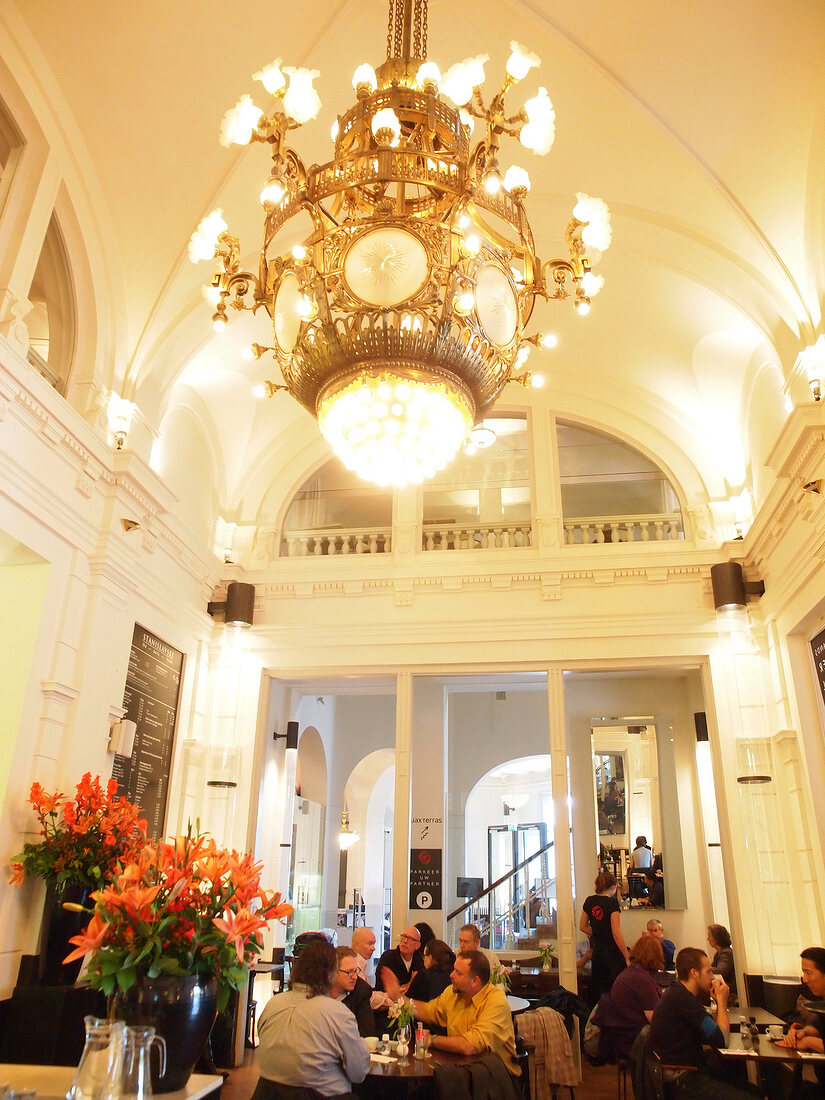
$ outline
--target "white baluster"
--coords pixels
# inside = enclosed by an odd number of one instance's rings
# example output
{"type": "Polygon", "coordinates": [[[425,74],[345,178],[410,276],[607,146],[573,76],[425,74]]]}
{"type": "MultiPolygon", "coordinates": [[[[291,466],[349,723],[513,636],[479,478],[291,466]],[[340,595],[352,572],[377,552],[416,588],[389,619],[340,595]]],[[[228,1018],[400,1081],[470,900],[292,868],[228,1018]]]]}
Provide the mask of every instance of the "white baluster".
{"type": "Polygon", "coordinates": [[[641,537],[641,541],[650,541],[650,521],[640,521],[641,537]]]}
{"type": "Polygon", "coordinates": [[[434,550],[435,545],[434,540],[434,533],[432,529],[428,529],[426,536],[426,550],[430,551],[434,550]]]}
{"type": "Polygon", "coordinates": [[[351,553],[350,536],[347,534],[342,536],[341,555],[348,555],[351,553]]]}
{"type": "Polygon", "coordinates": [[[317,537],[313,537],[313,542],[314,544],[312,554],[315,556],[321,556],[322,552],[321,539],[317,537]]]}
{"type": "Polygon", "coordinates": [[[366,542],[365,536],[356,536],[356,540],[355,551],[356,554],[362,554],[366,552],[368,548],[366,542]]]}
{"type": "Polygon", "coordinates": [[[500,536],[501,540],[500,544],[502,548],[510,548],[511,544],[511,535],[512,529],[508,528],[504,528],[501,532],[500,536]]]}
{"type": "Polygon", "coordinates": [[[655,539],[658,541],[662,541],[664,537],[663,521],[654,521],[655,531],[655,539]]]}
{"type": "Polygon", "coordinates": [[[337,553],[337,536],[332,535],[328,537],[328,543],[327,554],[330,556],[335,556],[337,553]]]}
{"type": "Polygon", "coordinates": [[[391,534],[386,534],[384,539],[383,553],[391,553],[391,534]]]}
{"type": "Polygon", "coordinates": [[[596,526],[595,543],[603,544],[605,540],[603,524],[599,524],[596,526]]]}
{"type": "Polygon", "coordinates": [[[378,535],[374,533],[370,536],[369,549],[370,554],[376,554],[378,551],[378,535]]]}

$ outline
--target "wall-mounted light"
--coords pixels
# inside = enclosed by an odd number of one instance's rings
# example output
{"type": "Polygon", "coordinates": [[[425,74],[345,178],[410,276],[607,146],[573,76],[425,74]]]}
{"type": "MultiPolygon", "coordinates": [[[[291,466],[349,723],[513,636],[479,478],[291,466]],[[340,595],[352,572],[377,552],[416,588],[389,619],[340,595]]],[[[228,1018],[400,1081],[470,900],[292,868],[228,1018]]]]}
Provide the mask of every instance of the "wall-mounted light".
{"type": "Polygon", "coordinates": [[[125,445],[130,427],[133,414],[136,407],[134,403],[113,392],[109,396],[107,407],[107,418],[110,435],[117,450],[121,450],[125,445]]]}
{"type": "Polygon", "coordinates": [[[297,750],[298,746],[299,732],[299,724],[295,721],[291,721],[287,723],[287,731],[284,735],[273,731],[273,740],[286,739],[286,750],[297,750]]]}
{"type": "Polygon", "coordinates": [[[108,751],[128,758],[132,756],[137,726],[135,722],[129,719],[122,719],[110,724],[108,751]]]}
{"type": "Polygon", "coordinates": [[[207,606],[207,613],[213,616],[223,610],[225,625],[243,629],[251,626],[253,622],[255,591],[255,586],[247,583],[239,582],[230,582],[227,587],[226,601],[220,602],[210,601],[207,606]]]}
{"type": "Polygon", "coordinates": [[[745,581],[741,563],[736,561],[728,561],[711,566],[711,577],[714,605],[717,612],[736,612],[745,610],[747,596],[761,597],[765,591],[764,580],[745,581]]]}
{"type": "Polygon", "coordinates": [[[345,808],[342,813],[342,820],[341,831],[339,837],[339,844],[340,850],[346,852],[360,839],[358,832],[350,828],[348,811],[345,808]]]}
{"type": "Polygon", "coordinates": [[[822,387],[825,380],[825,335],[820,335],[815,343],[804,348],[799,354],[798,363],[805,369],[814,402],[820,402],[822,395],[822,387]]]}

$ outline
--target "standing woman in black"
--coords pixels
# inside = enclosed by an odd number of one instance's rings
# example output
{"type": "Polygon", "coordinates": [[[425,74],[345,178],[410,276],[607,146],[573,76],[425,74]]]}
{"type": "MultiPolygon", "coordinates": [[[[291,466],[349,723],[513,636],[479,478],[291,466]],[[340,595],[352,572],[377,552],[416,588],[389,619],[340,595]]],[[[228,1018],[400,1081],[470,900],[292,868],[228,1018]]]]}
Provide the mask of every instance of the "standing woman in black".
{"type": "Polygon", "coordinates": [[[620,908],[616,898],[616,879],[611,873],[602,871],[597,877],[595,883],[595,893],[585,900],[580,921],[580,930],[590,937],[593,952],[590,991],[591,1005],[595,1005],[602,993],[609,991],[615,979],[629,963],[629,952],[622,933],[620,921],[620,908]]]}

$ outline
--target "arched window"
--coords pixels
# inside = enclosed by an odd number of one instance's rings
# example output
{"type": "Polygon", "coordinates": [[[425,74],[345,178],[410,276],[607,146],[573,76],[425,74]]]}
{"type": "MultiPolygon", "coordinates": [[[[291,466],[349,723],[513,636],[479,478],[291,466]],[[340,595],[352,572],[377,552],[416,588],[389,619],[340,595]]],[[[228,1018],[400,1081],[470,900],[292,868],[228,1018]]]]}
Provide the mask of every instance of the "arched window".
{"type": "Polygon", "coordinates": [[[528,431],[526,416],[522,414],[486,419],[483,424],[494,436],[488,447],[465,450],[423,487],[423,550],[491,548],[502,548],[530,545],[532,512],[528,431]]]}
{"type": "Polygon", "coordinates": [[[75,346],[76,305],[73,282],[66,247],[56,216],[52,214],[29,293],[32,308],[25,318],[30,340],[28,360],[60,393],[65,394],[75,346]]]}
{"type": "Polygon", "coordinates": [[[326,556],[356,553],[388,553],[391,547],[392,490],[366,483],[334,457],[306,480],[291,501],[284,523],[281,554],[288,556],[326,556]]]}
{"type": "Polygon", "coordinates": [[[665,473],[651,460],[624,442],[601,432],[575,424],[558,421],[557,432],[565,544],[574,544],[677,540],[684,537],[679,499],[665,473]]]}

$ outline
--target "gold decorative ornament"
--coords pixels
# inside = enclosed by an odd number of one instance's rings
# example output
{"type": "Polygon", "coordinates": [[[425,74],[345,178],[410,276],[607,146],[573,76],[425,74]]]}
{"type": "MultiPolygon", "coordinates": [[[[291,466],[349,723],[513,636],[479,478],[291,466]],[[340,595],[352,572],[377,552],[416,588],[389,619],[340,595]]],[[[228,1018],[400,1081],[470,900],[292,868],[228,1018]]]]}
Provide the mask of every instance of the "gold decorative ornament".
{"type": "Polygon", "coordinates": [[[554,110],[544,87],[511,117],[505,113],[505,94],[541,62],[514,41],[502,86],[487,105],[483,96],[485,55],[461,61],[443,74],[426,58],[427,0],[390,0],[386,62],[376,71],[361,64],[352,79],[357,102],[333,124],[334,155],[329,162],[309,168],[285,142],[289,131],[317,116],[320,106],[312,70],[282,68],[280,58],[255,75],[275,100],[268,114],[244,96],[222,121],[223,142],[268,144],[273,162],[259,196],[264,210],[264,235],[257,274],[241,268],[239,240],[230,234],[219,210],[205,217],[189,242],[192,261],[216,257],[222,262],[210,288],[216,330],[226,326],[229,309],[265,309],[272,319],[276,357],[284,383],[265,383],[270,395],[283,387],[312,414],[340,458],[362,477],[380,484],[418,482],[445,466],[485,418],[508,381],[531,382],[525,363],[532,346],[552,346],[543,334],[524,335],[536,299],[573,299],[578,312],[586,313],[602,281],[591,272],[591,261],[610,244],[610,216],[604,203],[580,194],[565,235],[568,257],[541,263],[523,204],[530,179],[520,166],[499,170],[500,136],[511,135],[539,156],[548,153],[554,137],[554,110]],[[313,230],[303,244],[286,250],[280,243],[290,220],[307,211],[313,230]],[[480,135],[471,149],[470,137],[477,121],[480,135]]]}

